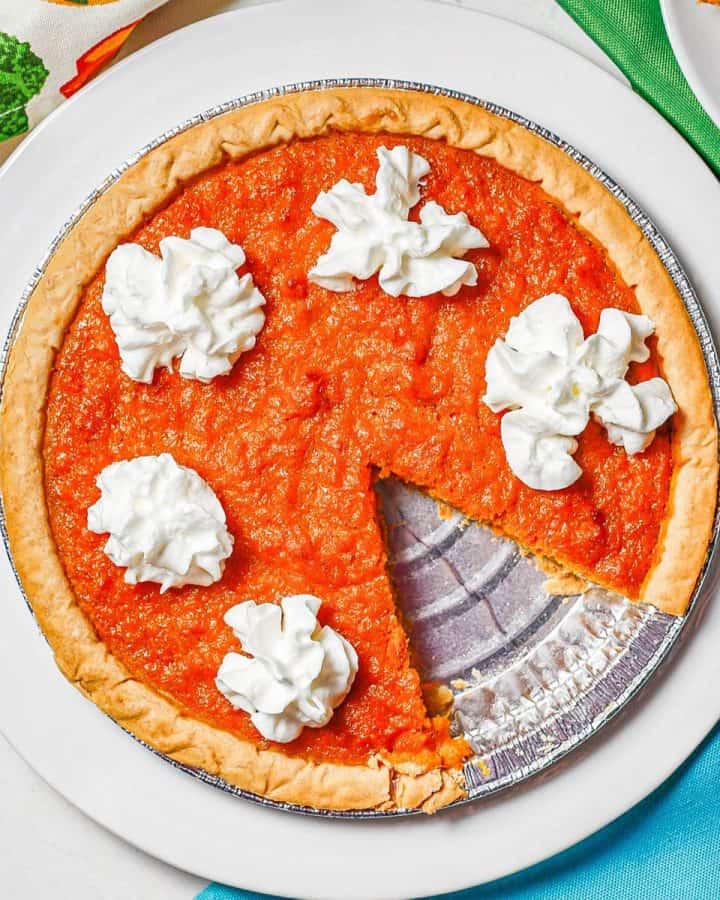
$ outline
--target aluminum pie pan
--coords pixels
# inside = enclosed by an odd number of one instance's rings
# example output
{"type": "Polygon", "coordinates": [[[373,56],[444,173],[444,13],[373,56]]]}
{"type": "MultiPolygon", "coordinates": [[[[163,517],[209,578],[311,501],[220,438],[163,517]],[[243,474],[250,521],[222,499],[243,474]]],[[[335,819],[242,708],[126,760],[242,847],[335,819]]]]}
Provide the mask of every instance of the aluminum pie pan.
{"type": "MultiPolygon", "coordinates": [[[[519,784],[550,767],[593,736],[626,707],[666,659],[691,621],[699,615],[700,600],[718,541],[720,518],[717,510],[705,563],[685,617],[672,617],[596,588],[576,597],[548,596],[541,587],[545,577],[514,545],[394,480],[378,484],[379,504],[388,525],[390,563],[398,598],[423,677],[445,683],[454,693],[453,728],[467,735],[475,754],[463,767],[469,795],[448,808],[464,805],[519,784]]],[[[96,200],[133,164],[175,135],[232,110],[299,91],[346,87],[371,87],[419,91],[472,103],[522,126],[557,147],[585,169],[620,202],[654,248],[680,294],[697,333],[705,359],[716,417],[720,419],[720,361],[705,315],[682,266],[656,225],[609,175],[571,145],[538,124],[496,104],[463,93],[423,83],[381,78],[326,79],[285,85],[249,94],[208,109],[156,138],[119,166],[89,195],[58,232],[23,293],[0,356],[0,376],[3,382],[10,350],[21,325],[27,301],[61,241],[96,200]]],[[[236,787],[218,777],[179,763],[138,741],[175,767],[219,789],[267,807],[313,816],[346,819],[383,819],[413,815],[418,811],[330,811],[269,800],[236,787]]],[[[32,610],[14,565],[8,541],[4,512],[0,505],[0,524],[4,545],[27,607],[32,610]]]]}

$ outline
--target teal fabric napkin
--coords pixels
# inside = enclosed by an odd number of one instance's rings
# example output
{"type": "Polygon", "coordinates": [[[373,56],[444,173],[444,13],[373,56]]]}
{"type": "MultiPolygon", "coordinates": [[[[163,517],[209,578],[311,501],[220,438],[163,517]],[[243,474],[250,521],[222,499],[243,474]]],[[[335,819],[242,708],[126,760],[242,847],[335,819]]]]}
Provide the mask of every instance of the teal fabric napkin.
{"type": "MultiPolygon", "coordinates": [[[[602,830],[561,854],[515,875],[458,893],[442,895],[443,900],[599,900],[717,900],[720,896],[720,729],[719,725],[686,764],[650,796],[602,830]]],[[[210,884],[196,900],[263,900],[267,895],[210,884]]]]}

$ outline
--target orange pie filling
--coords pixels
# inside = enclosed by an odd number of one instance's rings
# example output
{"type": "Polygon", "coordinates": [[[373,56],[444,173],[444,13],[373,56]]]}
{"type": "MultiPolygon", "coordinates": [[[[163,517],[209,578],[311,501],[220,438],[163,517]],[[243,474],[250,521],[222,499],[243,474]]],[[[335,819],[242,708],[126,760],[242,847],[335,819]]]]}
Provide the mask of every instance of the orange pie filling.
{"type": "MultiPolygon", "coordinates": [[[[486,353],[513,317],[541,295],[556,292],[567,296],[587,335],[596,330],[603,307],[640,312],[632,289],[624,284],[607,255],[540,187],[477,155],[418,137],[333,134],[276,148],[200,175],[129,238],[156,254],[160,239],[202,226],[217,228],[247,252],[246,268],[265,297],[267,321],[254,350],[244,354],[229,374],[204,385],[163,369],[148,386],[131,380],[120,371],[117,343],[101,304],[103,272],[89,284],[57,358],[50,386],[44,447],[46,494],[54,538],[77,601],[112,654],[136,677],[171,699],[190,715],[264,747],[247,714],[232,707],[214,684],[218,666],[237,643],[222,617],[230,607],[247,599],[276,601],[287,594],[310,593],[322,598],[319,621],[332,626],[356,648],[360,668],[349,696],[324,728],[307,728],[285,750],[316,761],[363,763],[375,753],[395,761],[410,758],[427,766],[458,766],[468,751],[464,740],[451,741],[445,717],[429,718],[403,630],[398,623],[373,485],[377,475],[393,473],[534,550],[629,597],[636,597],[652,565],[669,494],[672,463],[669,428],[661,428],[647,450],[633,457],[608,441],[605,431],[592,421],[578,439],[579,480],[567,489],[543,493],[523,485],[509,470],[500,438],[500,418],[483,403],[486,353]],[[463,287],[455,297],[390,298],[372,277],[346,293],[334,293],[308,282],[307,274],[330,242],[334,227],[310,212],[318,193],[345,177],[373,192],[378,147],[399,144],[420,153],[432,165],[422,193],[452,213],[463,211],[486,234],[491,247],[467,253],[479,272],[477,287],[463,287]],[[161,594],[157,584],[130,585],[103,552],[105,537],[87,530],[87,509],[99,499],[95,478],[112,461],[165,452],[199,473],[214,490],[225,511],[235,545],[221,579],[209,587],[188,586],[161,594]]],[[[630,366],[629,382],[659,374],[652,340],[650,361],[630,366]]]]}

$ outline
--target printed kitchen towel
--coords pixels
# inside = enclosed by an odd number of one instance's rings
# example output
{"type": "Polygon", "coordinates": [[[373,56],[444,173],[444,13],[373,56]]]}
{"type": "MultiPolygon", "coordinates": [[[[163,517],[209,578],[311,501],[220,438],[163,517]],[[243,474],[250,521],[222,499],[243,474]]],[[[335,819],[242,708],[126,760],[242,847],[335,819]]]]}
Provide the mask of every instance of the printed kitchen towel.
{"type": "Polygon", "coordinates": [[[163,4],[166,0],[0,0],[0,142],[22,135],[33,127],[66,98],[79,89],[116,54],[135,26],[148,12],[163,4]]]}

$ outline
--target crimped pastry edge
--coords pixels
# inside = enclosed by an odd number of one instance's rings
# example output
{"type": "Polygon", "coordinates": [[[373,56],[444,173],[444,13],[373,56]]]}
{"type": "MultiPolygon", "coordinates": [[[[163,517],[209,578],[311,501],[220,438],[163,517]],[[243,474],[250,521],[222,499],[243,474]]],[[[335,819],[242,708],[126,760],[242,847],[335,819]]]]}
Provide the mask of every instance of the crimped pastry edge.
{"type": "Polygon", "coordinates": [[[184,715],[167,698],[133,678],[98,638],[77,603],[61,565],[50,528],[44,494],[42,451],[47,386],[56,351],[75,313],[83,291],[115,246],[191,178],[230,157],[234,159],[295,139],[319,135],[332,130],[424,135],[489,157],[526,178],[538,182],[604,246],[626,283],[635,285],[639,308],[656,322],[659,360],[679,406],[673,429],[674,466],[669,511],[653,565],[639,597],[672,614],[685,612],[704,561],[712,527],[717,484],[717,434],[702,351],[684,306],[658,256],[622,207],[592,176],[559,149],[518,125],[473,104],[443,96],[395,89],[338,88],[285,95],[229,112],[173,137],[141,158],[98,198],[59,245],[32,294],[8,364],[0,423],[0,473],[8,536],[18,574],[63,673],[96,704],[142,740],[181,763],[202,769],[240,788],[279,801],[335,810],[417,808],[432,811],[464,795],[461,770],[401,771],[376,757],[364,765],[321,764],[266,750],[184,715]]]}

